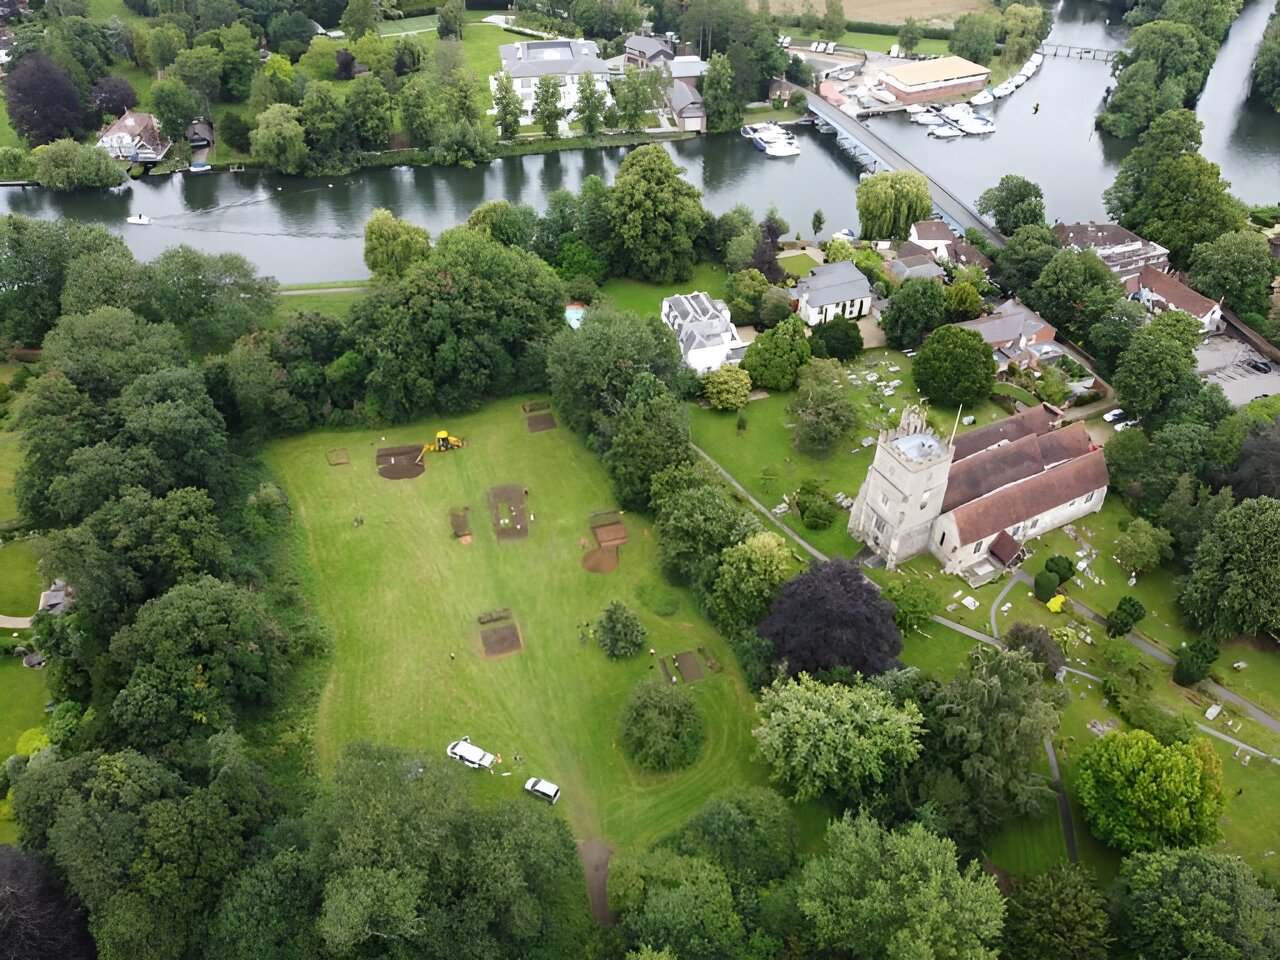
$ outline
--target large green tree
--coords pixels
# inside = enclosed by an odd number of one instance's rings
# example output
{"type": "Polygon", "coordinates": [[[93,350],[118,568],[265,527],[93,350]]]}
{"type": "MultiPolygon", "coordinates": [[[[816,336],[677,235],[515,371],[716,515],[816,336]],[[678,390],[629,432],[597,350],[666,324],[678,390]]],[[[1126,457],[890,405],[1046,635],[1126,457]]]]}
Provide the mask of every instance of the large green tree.
{"type": "Polygon", "coordinates": [[[1276,267],[1266,237],[1255,229],[1226,233],[1209,242],[1197,245],[1192,251],[1187,279],[1193,288],[1212,299],[1223,301],[1228,308],[1241,315],[1265,318],[1270,310],[1269,294],[1276,267]]]}
{"type": "Polygon", "coordinates": [[[1180,603],[1190,619],[1212,639],[1222,640],[1241,635],[1280,632],[1280,501],[1269,496],[1246,500],[1218,514],[1196,551],[1191,574],[1183,586],[1180,603]]]}
{"type": "Polygon", "coordinates": [[[666,283],[687,277],[694,261],[694,245],[707,220],[698,191],[679,177],[682,172],[661,145],[650,145],[633,150],[623,161],[610,194],[609,217],[618,272],[635,279],[666,283]]]}
{"type": "Polygon", "coordinates": [[[200,109],[195,96],[184,81],[175,77],[166,77],[155,82],[152,86],[150,95],[153,114],[162,133],[173,142],[184,135],[186,127],[198,114],[200,109]]]}
{"type": "Polygon", "coordinates": [[[1212,843],[1219,835],[1218,821],[1224,807],[1220,761],[1207,740],[1163,745],[1144,730],[1113,733],[1089,745],[1077,760],[1077,787],[1085,815],[1095,836],[1123,851],[1150,851],[1168,847],[1186,847],[1212,843]]]}
{"type": "Polygon", "coordinates": [[[909,278],[891,295],[888,308],[882,313],[881,322],[889,346],[895,349],[911,349],[919,346],[928,332],[942,326],[945,320],[945,301],[942,285],[930,278],[909,278]]]}
{"type": "Polygon", "coordinates": [[[496,87],[493,98],[495,109],[495,120],[502,139],[509,141],[514,139],[519,133],[521,118],[523,114],[523,106],[509,74],[504,71],[497,75],[496,87]]]}
{"type": "Polygon", "coordinates": [[[1077,339],[1085,339],[1094,323],[1113,313],[1117,302],[1124,296],[1124,289],[1118,278],[1093,250],[1058,250],[1043,267],[1038,277],[1021,295],[1026,303],[1052,324],[1077,339]]]}
{"type": "Polygon", "coordinates": [[[1118,401],[1131,417],[1143,420],[1163,413],[1184,388],[1186,378],[1194,374],[1195,366],[1194,348],[1200,337],[1201,325],[1195,318],[1181,311],[1172,310],[1164,312],[1134,334],[1128,346],[1118,360],[1113,378],[1118,401]]]}
{"type": "Polygon", "coordinates": [[[776,326],[762,333],[749,345],[740,366],[750,374],[753,384],[772,390],[789,390],[794,387],[803,368],[810,361],[810,348],[805,332],[804,322],[798,317],[793,315],[776,326]]]}
{"type": "Polygon", "coordinates": [[[716,52],[709,58],[707,72],[703,79],[702,93],[706,108],[708,133],[720,133],[730,131],[739,126],[742,120],[742,104],[735,89],[732,65],[726,55],[716,52]]]}
{"type": "Polygon", "coordinates": [[[1079,864],[1061,864],[1045,872],[1037,874],[1022,882],[1008,902],[1001,957],[1005,960],[1043,960],[1050,957],[1060,960],[1108,960],[1111,938],[1108,934],[1108,918],[1105,901],[1089,871],[1079,864]]]}
{"type": "Polygon", "coordinates": [[[976,331],[952,325],[945,325],[935,331],[926,339],[914,361],[913,372],[920,391],[932,401],[947,407],[974,406],[987,397],[993,389],[997,365],[990,348],[976,331]]]}
{"type": "Polygon", "coordinates": [[[947,41],[950,52],[976,63],[986,65],[994,58],[997,39],[1000,31],[1000,22],[998,18],[988,13],[966,13],[956,19],[951,38],[947,41]]]}
{"type": "Polygon", "coordinates": [[[1041,225],[1025,225],[1016,229],[1004,247],[996,251],[994,257],[998,277],[1003,285],[1014,293],[1022,293],[1035,283],[1047,265],[1059,251],[1058,239],[1048,227],[1041,225]]]}
{"type": "Polygon", "coordinates": [[[1172,535],[1140,517],[1132,520],[1127,529],[1117,536],[1114,545],[1114,555],[1121,568],[1134,573],[1143,573],[1156,569],[1163,561],[1172,558],[1172,535]]]}
{"type": "Polygon", "coordinates": [[[682,854],[704,857],[722,868],[730,882],[738,887],[752,883],[765,883],[785,876],[795,864],[798,850],[798,833],[796,820],[790,805],[776,791],[761,787],[736,786],[710,799],[683,827],[676,840],[676,847],[682,854]]]}
{"type": "Polygon", "coordinates": [[[540,126],[547,137],[557,137],[559,133],[559,123],[565,116],[565,110],[560,106],[561,77],[553,74],[544,74],[538,78],[535,89],[532,114],[534,122],[540,126]]]}
{"type": "Polygon", "coordinates": [[[979,198],[977,206],[979,212],[993,218],[998,231],[1010,237],[1018,227],[1029,225],[1043,225],[1045,221],[1044,212],[1043,192],[1038,184],[1015,174],[1005,174],[996,185],[986,190],[979,198]]]}
{"type": "Polygon", "coordinates": [[[761,532],[749,536],[741,542],[728,547],[721,554],[719,567],[708,603],[709,613],[718,627],[727,634],[751,630],[765,617],[773,600],[792,572],[794,562],[784,540],[773,532],[761,532]]]}
{"type": "Polygon", "coordinates": [[[856,190],[857,205],[862,238],[874,240],[891,239],[906,240],[913,223],[930,218],[933,207],[927,180],[922,174],[912,171],[892,171],[877,173],[860,181],[856,190]]]}
{"type": "Polygon", "coordinates": [[[910,957],[928,957],[937,960],[995,960],[1005,910],[993,879],[975,862],[959,867],[954,843],[932,833],[918,823],[890,831],[866,816],[854,820],[847,814],[827,827],[826,852],[804,865],[799,886],[799,908],[809,923],[813,942],[823,950],[853,952],[867,960],[899,960],[910,957]]]}
{"type": "Polygon", "coordinates": [[[364,262],[377,279],[393,279],[402,276],[409,267],[425,258],[430,250],[430,236],[428,231],[405,220],[397,218],[386,208],[376,208],[366,223],[364,234],[364,262]]]}
{"type": "Polygon", "coordinates": [[[586,135],[593,136],[598,132],[602,124],[606,103],[605,92],[600,89],[593,74],[584,73],[579,76],[577,87],[577,99],[575,111],[586,135]]]}
{"type": "Polygon", "coordinates": [[[787,410],[795,419],[793,441],[798,449],[808,454],[826,455],[857,426],[857,417],[842,376],[844,368],[835,359],[814,359],[800,371],[796,395],[787,410]]]}
{"type": "Polygon", "coordinates": [[[689,460],[693,457],[687,410],[653,374],[642,373],[636,379],[625,399],[622,412],[616,419],[610,444],[603,457],[604,465],[611,478],[620,505],[626,509],[641,510],[647,508],[652,477],[663,470],[689,460]]]}
{"type": "Polygon", "coordinates": [[[299,119],[300,115],[298,108],[286,103],[276,103],[259,116],[257,125],[250,133],[251,152],[255,160],[274,170],[288,174],[299,174],[308,162],[309,152],[306,133],[299,119]]]}

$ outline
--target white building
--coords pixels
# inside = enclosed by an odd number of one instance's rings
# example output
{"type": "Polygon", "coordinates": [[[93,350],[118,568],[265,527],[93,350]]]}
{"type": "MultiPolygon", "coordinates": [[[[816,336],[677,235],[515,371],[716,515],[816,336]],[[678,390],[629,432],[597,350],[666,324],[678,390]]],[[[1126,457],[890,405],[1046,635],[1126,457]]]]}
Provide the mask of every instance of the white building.
{"type": "Polygon", "coordinates": [[[724,301],[714,299],[704,292],[695,292],[691,294],[674,296],[664,299],[661,309],[661,319],[677,336],[685,364],[699,374],[709,373],[727,364],[737,364],[745,353],[748,345],[742,340],[731,320],[731,314],[724,301]]]}
{"type": "Polygon", "coordinates": [[[928,251],[935,259],[946,256],[949,245],[956,241],[957,237],[951,229],[944,221],[936,220],[914,222],[909,233],[909,241],[918,245],[928,251]]]}
{"type": "Polygon", "coordinates": [[[1162,273],[1169,271],[1168,250],[1160,245],[1145,239],[1113,223],[1090,223],[1058,224],[1053,227],[1053,231],[1062,247],[1079,250],[1092,249],[1106,265],[1124,281],[1137,276],[1146,266],[1162,273]]]}
{"type": "Polygon", "coordinates": [[[1019,556],[1024,542],[1101,509],[1109,481],[1104,454],[1090,439],[1083,422],[1053,431],[1055,412],[1045,404],[948,440],[937,435],[928,425],[920,408],[907,407],[898,427],[881,431],[872,465],[851,511],[848,531],[885,559],[889,568],[929,550],[948,572],[961,575],[975,585],[994,579],[1019,556]]]}
{"type": "Polygon", "coordinates": [[[869,280],[850,260],[816,266],[808,276],[798,282],[793,289],[793,310],[811,327],[831,320],[838,315],[853,320],[867,314],[871,309],[872,292],[869,280]]]}
{"type": "Polygon", "coordinates": [[[163,158],[170,147],[170,142],[160,131],[154,117],[150,114],[126,110],[124,114],[100,132],[97,147],[106,150],[114,159],[145,163],[156,162],[163,158]]]}
{"type": "MultiPolygon", "coordinates": [[[[573,39],[554,39],[529,41],[502,45],[499,49],[503,72],[510,76],[527,115],[532,114],[537,84],[542,75],[551,75],[558,78],[560,85],[559,105],[564,111],[573,112],[577,107],[579,77],[583,74],[591,74],[597,89],[604,93],[606,105],[612,102],[608,86],[610,67],[599,55],[599,48],[594,41],[573,39]]],[[[490,77],[491,92],[496,92],[498,75],[490,77]]]]}

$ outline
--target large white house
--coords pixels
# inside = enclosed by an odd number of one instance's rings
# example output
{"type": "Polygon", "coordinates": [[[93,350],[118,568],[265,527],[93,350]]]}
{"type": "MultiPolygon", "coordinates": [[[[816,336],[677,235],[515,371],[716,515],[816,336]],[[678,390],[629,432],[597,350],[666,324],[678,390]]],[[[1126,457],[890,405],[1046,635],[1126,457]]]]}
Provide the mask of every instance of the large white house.
{"type": "Polygon", "coordinates": [[[833,320],[837,315],[852,320],[867,314],[871,308],[872,292],[869,280],[850,260],[816,266],[808,276],[799,281],[793,289],[793,309],[810,327],[833,320]]]}
{"type": "MultiPolygon", "coordinates": [[[[551,75],[558,78],[560,85],[559,105],[564,111],[573,112],[577,107],[579,77],[583,74],[591,74],[597,89],[604,93],[606,105],[612,102],[608,86],[610,67],[600,58],[598,45],[594,41],[574,39],[552,39],[521,42],[501,45],[499,49],[503,72],[510,76],[527,114],[532,114],[537,83],[542,76],[551,75]]],[[[491,91],[496,92],[499,73],[489,78],[491,91]]]]}
{"type": "Polygon", "coordinates": [[[1092,442],[1083,422],[1052,430],[1055,412],[1045,404],[948,440],[933,432],[919,407],[907,407],[898,427],[880,432],[873,463],[851,510],[848,530],[884,559],[890,568],[928,550],[949,573],[959,574],[975,585],[992,580],[1016,559],[1026,541],[1102,508],[1109,480],[1103,451],[1092,442]]]}
{"type": "Polygon", "coordinates": [[[677,336],[685,364],[699,374],[709,373],[727,364],[737,364],[745,353],[748,345],[742,340],[731,320],[731,313],[724,301],[714,299],[706,292],[695,292],[687,295],[677,295],[664,299],[661,309],[661,319],[677,336]]]}
{"type": "Polygon", "coordinates": [[[170,147],[170,142],[160,131],[154,117],[150,114],[126,110],[124,114],[100,132],[97,146],[105,150],[115,159],[145,163],[156,162],[162,159],[170,147]]]}

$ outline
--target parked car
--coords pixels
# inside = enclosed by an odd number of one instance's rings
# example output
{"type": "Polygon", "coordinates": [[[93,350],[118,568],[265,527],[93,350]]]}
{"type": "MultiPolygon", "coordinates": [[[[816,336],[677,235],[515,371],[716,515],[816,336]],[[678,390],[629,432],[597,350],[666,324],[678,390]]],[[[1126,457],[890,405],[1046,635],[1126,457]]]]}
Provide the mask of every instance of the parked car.
{"type": "Polygon", "coordinates": [[[526,781],[525,790],[532,795],[553,805],[558,801],[560,794],[560,788],[556,785],[543,779],[534,777],[526,781]]]}
{"type": "Polygon", "coordinates": [[[1125,412],[1120,408],[1115,408],[1103,415],[1104,422],[1113,423],[1125,416],[1125,412]]]}
{"type": "Polygon", "coordinates": [[[1114,429],[1118,432],[1140,425],[1138,420],[1129,420],[1116,424],[1114,429]]]}
{"type": "Polygon", "coordinates": [[[1264,361],[1256,359],[1250,359],[1245,361],[1245,365],[1256,372],[1265,374],[1273,372],[1271,365],[1264,361]]]}
{"type": "Polygon", "coordinates": [[[448,757],[459,761],[470,767],[477,769],[490,769],[496,761],[494,755],[472,744],[468,736],[449,744],[446,751],[448,757]]]}

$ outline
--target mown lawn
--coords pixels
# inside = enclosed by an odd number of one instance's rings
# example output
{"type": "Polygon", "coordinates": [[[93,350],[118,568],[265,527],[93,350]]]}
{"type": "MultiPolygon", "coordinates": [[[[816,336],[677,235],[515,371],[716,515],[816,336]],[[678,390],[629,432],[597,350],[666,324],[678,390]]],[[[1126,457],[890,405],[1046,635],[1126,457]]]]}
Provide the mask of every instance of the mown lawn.
{"type": "Polygon", "coordinates": [[[904,635],[904,647],[899,659],[907,666],[914,667],[944,683],[953,679],[958,669],[967,661],[976,641],[957,631],[937,623],[930,623],[925,628],[904,635]]]}
{"type": "Polygon", "coordinates": [[[277,324],[287,313],[298,312],[313,312],[342,319],[346,317],[353,304],[367,295],[365,290],[356,290],[297,294],[279,297],[273,319],[277,324]]]}
{"type": "Polygon", "coordinates": [[[14,493],[14,476],[20,461],[20,435],[0,429],[0,524],[18,519],[18,510],[14,493]]]}
{"type": "Polygon", "coordinates": [[[778,263],[787,273],[794,277],[805,277],[818,265],[818,261],[807,253],[795,253],[785,256],[779,256],[778,263]]]}
{"type": "MultiPolygon", "coordinates": [[[[43,711],[46,695],[43,671],[24,669],[18,657],[0,656],[0,752],[7,757],[13,753],[20,735],[28,729],[42,725],[45,718],[43,711]]],[[[8,805],[0,796],[0,844],[16,844],[18,835],[16,823],[7,818],[8,805]]]]}
{"type": "Polygon", "coordinates": [[[42,584],[38,573],[36,553],[31,541],[22,540],[8,542],[0,546],[0,615],[23,617],[32,615],[38,607],[42,584]]]}
{"type": "Polygon", "coordinates": [[[12,126],[3,97],[0,97],[0,147],[11,147],[24,150],[28,147],[12,126]]]}
{"type": "MultiPolygon", "coordinates": [[[[494,777],[476,773],[476,788],[492,796],[518,794],[527,775],[545,776],[563,787],[562,809],[579,837],[603,837],[623,847],[649,843],[672,831],[714,793],[739,784],[765,782],[765,771],[752,760],[752,699],[724,642],[701,617],[687,594],[663,584],[649,525],[637,515],[624,517],[630,535],[617,572],[595,575],[582,570],[580,539],[588,536],[588,511],[614,507],[606,476],[593,456],[564,428],[529,435],[518,400],[510,398],[471,416],[442,418],[388,431],[325,431],[274,443],[263,457],[291,498],[314,570],[315,604],[335,632],[332,672],[318,711],[316,740],[321,769],[330,772],[343,744],[363,738],[441,753],[449,741],[464,735],[505,758],[494,777]],[[622,662],[609,661],[593,643],[580,640],[578,624],[594,619],[611,599],[623,599],[638,611],[660,656],[703,647],[723,668],[689,687],[706,720],[707,740],[694,766],[665,776],[641,773],[622,755],[615,740],[619,709],[635,682],[661,675],[648,654],[622,662]],[[373,468],[376,447],[423,442],[442,426],[468,441],[465,450],[428,457],[426,474],[411,480],[386,481],[373,468]],[[497,542],[491,526],[485,492],[498,483],[527,487],[532,533],[526,540],[497,542]],[[487,660],[480,649],[477,616],[500,607],[511,609],[524,639],[521,653],[487,660]],[[449,509],[469,507],[474,543],[463,547],[450,534],[449,509]],[[331,468],[325,453],[336,446],[347,449],[352,463],[331,468]]],[[[819,827],[822,815],[809,810],[805,821],[819,827]]]]}
{"type": "Polygon", "coordinates": [[[97,21],[107,21],[114,17],[118,17],[126,23],[138,22],[147,19],[128,8],[122,0],[88,0],[88,18],[97,21]]]}
{"type": "MultiPolygon", "coordinates": [[[[846,31],[837,41],[840,45],[865,50],[887,53],[893,45],[899,43],[896,35],[871,34],[862,32],[846,31]]],[[[943,55],[948,54],[948,42],[944,40],[922,39],[913,51],[918,54],[943,55]]],[[[801,38],[797,27],[778,28],[784,33],[789,31],[793,39],[793,45],[807,45],[819,37],[801,38]]]]}
{"type": "Polygon", "coordinates": [[[617,308],[645,315],[659,316],[663,299],[673,295],[704,291],[714,298],[723,298],[726,273],[723,267],[708,263],[701,263],[694,267],[690,279],[669,284],[656,284],[621,278],[610,279],[602,285],[602,292],[617,308]]]}
{"type": "MultiPolygon", "coordinates": [[[[387,20],[380,22],[377,26],[378,33],[383,36],[395,36],[436,30],[439,16],[433,14],[394,20],[387,20]]],[[[464,27],[464,37],[466,32],[464,27]]]]}

